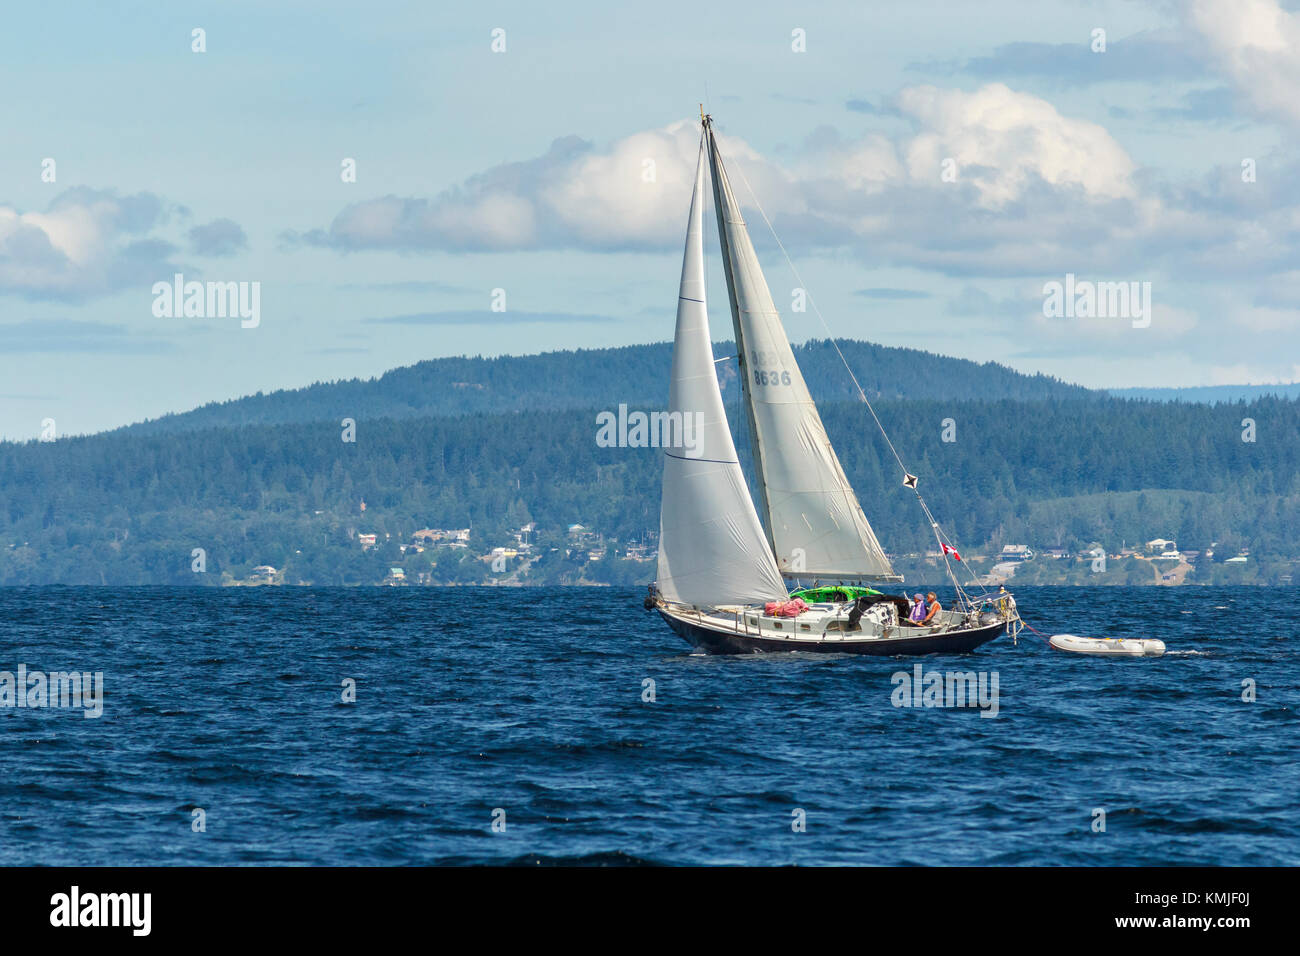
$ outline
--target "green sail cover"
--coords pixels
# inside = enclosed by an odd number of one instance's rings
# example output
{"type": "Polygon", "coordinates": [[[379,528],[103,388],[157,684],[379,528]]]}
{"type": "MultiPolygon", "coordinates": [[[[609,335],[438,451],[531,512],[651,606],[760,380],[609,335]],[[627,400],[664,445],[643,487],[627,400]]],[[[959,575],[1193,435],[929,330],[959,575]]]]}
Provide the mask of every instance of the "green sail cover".
{"type": "Polygon", "coordinates": [[[798,597],[808,603],[829,603],[853,601],[862,596],[882,596],[882,592],[867,587],[857,586],[826,586],[809,589],[796,589],[790,597],[798,597]]]}

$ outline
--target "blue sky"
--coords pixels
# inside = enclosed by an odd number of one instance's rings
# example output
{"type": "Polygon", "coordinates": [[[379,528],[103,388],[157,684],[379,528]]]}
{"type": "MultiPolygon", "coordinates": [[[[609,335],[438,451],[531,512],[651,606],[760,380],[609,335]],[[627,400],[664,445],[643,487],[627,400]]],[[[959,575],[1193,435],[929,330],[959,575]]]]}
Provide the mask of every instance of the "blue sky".
{"type": "MultiPolygon", "coordinates": [[[[1261,383],[1300,379],[1300,161],[1300,13],[1277,0],[1074,3],[826,3],[604,4],[226,3],[71,5],[11,9],[0,43],[4,136],[0,176],[0,437],[31,439],[51,417],[62,435],[89,432],[252,392],[379,373],[422,358],[662,341],[671,338],[700,100],[707,98],[731,163],[747,177],[835,334],[998,362],[1095,386],[1261,383]],[[1046,319],[1042,286],[1069,273],[1086,280],[1151,282],[1153,309],[1147,329],[1120,319],[1046,319]],[[245,330],[237,319],[156,317],[151,287],[179,272],[188,280],[261,283],[261,324],[245,330]],[[506,312],[489,311],[494,288],[506,290],[506,312]],[[356,182],[341,181],[343,159],[356,160],[356,182]],[[193,29],[205,30],[206,52],[192,52],[193,29]],[[491,50],[495,28],[505,30],[505,53],[491,50]],[[1094,29],[1106,30],[1106,51],[1093,52],[1094,29]],[[43,160],[54,159],[55,182],[42,181],[43,160]],[[1254,160],[1255,181],[1242,181],[1244,159],[1254,160]],[[792,50],[793,30],[804,30],[805,51],[792,50]]],[[[757,214],[748,215],[777,303],[789,302],[795,282],[757,214]]],[[[715,338],[729,334],[720,266],[711,258],[715,338]]],[[[786,314],[793,340],[827,334],[812,312],[786,314]]]]}

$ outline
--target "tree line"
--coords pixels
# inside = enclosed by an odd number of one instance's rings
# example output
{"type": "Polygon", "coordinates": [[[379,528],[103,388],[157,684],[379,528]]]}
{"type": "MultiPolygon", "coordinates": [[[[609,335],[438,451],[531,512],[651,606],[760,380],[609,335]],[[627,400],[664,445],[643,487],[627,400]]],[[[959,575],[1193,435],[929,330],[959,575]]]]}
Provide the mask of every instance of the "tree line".
{"type": "MultiPolygon", "coordinates": [[[[597,408],[356,419],[355,442],[346,442],[338,421],[114,433],[21,444],[0,442],[0,584],[195,583],[191,553],[203,548],[210,583],[265,563],[288,570],[293,579],[324,583],[375,583],[407,556],[394,549],[419,528],[474,528],[472,553],[511,543],[506,532],[536,521],[554,578],[654,574],[635,563],[567,567],[565,527],[578,522],[610,541],[635,541],[658,529],[660,460],[656,448],[600,448],[595,441],[597,408]],[[362,553],[356,534],[375,533],[384,546],[362,553]]],[[[1098,543],[1110,551],[1155,537],[1173,538],[1183,548],[1205,548],[1214,540],[1263,558],[1293,558],[1300,549],[1300,400],[1275,398],[1211,406],[1088,396],[1028,399],[879,400],[875,408],[936,516],[962,548],[991,550],[1011,542],[1075,550],[1098,543]]],[[[934,548],[932,535],[864,405],[833,400],[822,405],[823,420],[866,512],[887,551],[901,554],[934,548]]],[[[427,553],[439,580],[477,575],[476,555],[427,553]]],[[[727,409],[749,475],[748,436],[733,395],[727,409]]]]}

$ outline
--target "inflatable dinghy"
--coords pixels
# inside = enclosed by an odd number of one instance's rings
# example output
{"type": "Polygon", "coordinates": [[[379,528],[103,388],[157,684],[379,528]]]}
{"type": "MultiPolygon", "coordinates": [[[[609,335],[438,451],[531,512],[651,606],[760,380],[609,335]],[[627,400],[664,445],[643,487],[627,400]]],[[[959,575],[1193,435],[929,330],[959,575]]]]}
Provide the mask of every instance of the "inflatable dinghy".
{"type": "Polygon", "coordinates": [[[1051,646],[1063,651],[1104,656],[1147,657],[1160,657],[1166,652],[1165,644],[1157,639],[1094,638],[1067,634],[1057,634],[1048,639],[1051,646]]]}

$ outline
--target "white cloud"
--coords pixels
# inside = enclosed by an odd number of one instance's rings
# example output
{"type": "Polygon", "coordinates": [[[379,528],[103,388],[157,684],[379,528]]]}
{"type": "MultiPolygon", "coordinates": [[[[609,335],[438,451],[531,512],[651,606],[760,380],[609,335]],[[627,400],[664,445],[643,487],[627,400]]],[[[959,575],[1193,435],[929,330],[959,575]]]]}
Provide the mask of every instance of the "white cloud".
{"type": "Polygon", "coordinates": [[[539,203],[557,218],[578,245],[667,244],[679,240],[672,229],[671,200],[689,193],[693,182],[699,137],[698,128],[685,120],[662,129],[633,134],[614,143],[609,151],[602,153],[591,152],[575,160],[564,175],[547,184],[538,197],[539,203]]]}
{"type": "MultiPolygon", "coordinates": [[[[1300,248],[1300,167],[1284,156],[1262,158],[1268,177],[1245,184],[1233,162],[1213,169],[1201,184],[1168,182],[1136,163],[1102,125],[1064,115],[1046,100],[993,82],[971,92],[918,85],[899,92],[892,109],[913,126],[890,137],[874,131],[853,140],[823,126],[775,163],[738,137],[719,134],[732,183],[743,206],[751,206],[747,179],[792,254],[846,253],[869,265],[908,268],[971,281],[1026,280],[1037,292],[998,304],[996,312],[1018,320],[1027,347],[1063,354],[1120,348],[1207,349],[1205,331],[1231,333],[1231,342],[1296,330],[1298,283],[1274,278],[1294,275],[1300,248]],[[1130,320],[1059,321],[1042,318],[1042,283],[1068,273],[1099,282],[1151,282],[1154,300],[1149,328],[1133,329],[1130,320]],[[944,157],[957,160],[957,181],[946,183],[940,175],[944,157]],[[1248,307],[1235,292],[1247,278],[1258,296],[1248,307]]],[[[466,251],[574,249],[595,252],[679,250],[698,147],[698,124],[686,121],[629,135],[600,148],[573,137],[557,140],[542,157],[492,168],[431,199],[387,197],[348,206],[326,230],[307,234],[307,241],[336,248],[466,251]],[[653,162],[654,178],[646,182],[647,159],[653,162]]],[[[746,209],[751,231],[760,247],[767,243],[766,226],[746,209]]],[[[1234,346],[1212,357],[1225,366],[1246,356],[1234,346]]],[[[956,303],[954,311],[988,313],[973,303],[956,303]]]]}
{"type": "Polygon", "coordinates": [[[1293,124],[1300,123],[1300,15],[1283,10],[1276,0],[1192,0],[1185,8],[1187,22],[1202,38],[1216,64],[1243,97],[1261,114],[1275,116],[1293,124]]]}
{"type": "Polygon", "coordinates": [[[1108,199],[1133,197],[1134,190],[1130,180],[1135,164],[1104,128],[1087,121],[1064,117],[1047,101],[993,82],[972,93],[925,86],[904,89],[898,97],[900,110],[919,121],[923,130],[905,147],[909,172],[915,180],[939,182],[942,160],[954,158],[959,175],[969,168],[984,207],[999,207],[1020,197],[1030,176],[1036,176],[1053,186],[1082,188],[1089,196],[1108,199]]]}
{"type": "MultiPolygon", "coordinates": [[[[799,216],[815,220],[818,244],[840,244],[896,227],[899,213],[888,196],[912,189],[945,189],[938,202],[971,205],[963,188],[940,182],[940,162],[951,155],[958,163],[960,182],[973,188],[974,205],[982,209],[1000,208],[1042,185],[1076,194],[1085,202],[1132,198],[1133,161],[1100,125],[1062,116],[1048,101],[993,83],[972,93],[928,87],[905,88],[899,96],[899,109],[915,121],[917,133],[895,142],[875,133],[847,143],[833,133],[811,139],[786,168],[766,159],[741,138],[718,134],[738,197],[748,206],[750,185],[770,217],[799,216]]],[[[432,199],[385,197],[347,206],[328,228],[299,237],[311,243],[346,249],[383,248],[494,251],[517,249],[578,248],[599,251],[672,248],[680,243],[684,209],[693,179],[699,139],[698,123],[684,119],[663,128],[633,133],[600,150],[574,136],[556,141],[544,156],[491,169],[432,199]]]]}
{"type": "Polygon", "coordinates": [[[156,278],[171,268],[166,259],[175,249],[170,243],[149,234],[166,219],[163,203],[152,195],[117,196],[114,192],[77,188],[60,193],[45,212],[23,212],[12,206],[0,204],[0,293],[20,294],[29,298],[77,298],[109,291],[127,283],[156,278]]]}
{"type": "MultiPolygon", "coordinates": [[[[681,243],[682,206],[693,185],[700,133],[697,123],[683,120],[658,129],[630,134],[601,151],[574,136],[556,140],[546,154],[527,161],[502,164],[432,198],[389,196],[348,205],[325,231],[318,230],[299,237],[311,243],[346,249],[385,248],[463,251],[499,251],[552,248],[579,248],[609,251],[669,248],[681,243]]],[[[785,196],[786,175],[763,160],[744,142],[720,135],[723,148],[740,163],[757,191],[770,196],[785,196]]],[[[778,197],[775,208],[787,208],[778,197]]]]}
{"type": "Polygon", "coordinates": [[[842,144],[837,142],[814,152],[817,160],[802,163],[798,170],[800,177],[810,181],[822,176],[844,188],[869,194],[881,192],[891,184],[899,182],[906,178],[907,172],[899,156],[897,147],[885,137],[877,134],[869,134],[861,140],[842,144]]]}

